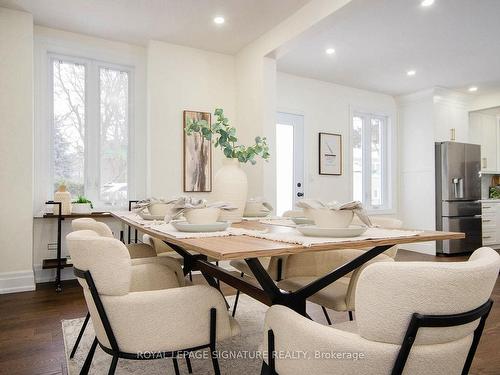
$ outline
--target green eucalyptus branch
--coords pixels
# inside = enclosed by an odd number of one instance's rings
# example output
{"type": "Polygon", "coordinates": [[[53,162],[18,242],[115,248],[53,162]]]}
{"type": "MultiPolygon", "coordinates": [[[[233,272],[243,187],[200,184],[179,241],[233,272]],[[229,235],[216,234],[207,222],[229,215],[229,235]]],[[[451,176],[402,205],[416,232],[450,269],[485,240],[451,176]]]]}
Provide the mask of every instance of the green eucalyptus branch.
{"type": "Polygon", "coordinates": [[[243,163],[250,162],[252,165],[256,163],[255,157],[260,157],[266,161],[270,158],[269,148],[265,137],[256,137],[254,146],[246,146],[237,144],[236,128],[230,126],[228,118],[224,117],[223,109],[216,109],[214,115],[216,119],[215,123],[211,125],[205,120],[194,120],[188,117],[185,129],[186,134],[190,135],[194,133],[199,133],[205,139],[214,142],[214,146],[221,149],[226,157],[231,159],[236,159],[243,163]]]}

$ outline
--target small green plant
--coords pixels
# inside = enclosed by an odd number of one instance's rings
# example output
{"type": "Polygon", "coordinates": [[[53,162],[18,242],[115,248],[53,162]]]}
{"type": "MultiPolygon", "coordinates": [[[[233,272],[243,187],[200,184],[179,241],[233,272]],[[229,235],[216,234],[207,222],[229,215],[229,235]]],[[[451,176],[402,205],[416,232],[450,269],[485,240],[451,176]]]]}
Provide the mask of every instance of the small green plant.
{"type": "Polygon", "coordinates": [[[496,186],[494,187],[490,187],[489,190],[489,198],[494,199],[500,199],[500,187],[496,186]]]}
{"type": "Polygon", "coordinates": [[[256,137],[254,146],[246,146],[237,144],[238,139],[236,136],[236,128],[230,126],[228,118],[224,117],[223,109],[216,109],[214,115],[216,119],[215,123],[211,125],[205,120],[195,120],[188,118],[185,130],[186,134],[199,133],[205,139],[214,142],[215,147],[221,149],[226,157],[230,159],[236,159],[240,162],[245,163],[250,162],[252,165],[256,163],[255,157],[258,156],[267,161],[270,157],[269,148],[265,137],[256,137]]]}
{"type": "Polygon", "coordinates": [[[90,204],[90,206],[93,210],[93,206],[92,202],[83,196],[79,195],[81,196],[78,196],[77,200],[76,200],[71,203],[82,204],[90,204]]]}

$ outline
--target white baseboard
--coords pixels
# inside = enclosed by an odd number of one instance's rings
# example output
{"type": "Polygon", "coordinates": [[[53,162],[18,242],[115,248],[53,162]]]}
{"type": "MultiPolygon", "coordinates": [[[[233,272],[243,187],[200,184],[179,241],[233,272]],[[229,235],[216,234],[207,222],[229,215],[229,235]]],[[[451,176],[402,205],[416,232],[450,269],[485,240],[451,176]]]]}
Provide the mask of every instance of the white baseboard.
{"type": "Polygon", "coordinates": [[[35,290],[35,283],[34,274],[33,270],[25,270],[27,271],[4,272],[0,274],[0,294],[12,293],[28,291],[32,291],[35,290]]]}
{"type": "MultiPolygon", "coordinates": [[[[34,268],[35,279],[36,283],[54,282],[56,275],[56,269],[42,269],[42,265],[35,265],[34,268]]],[[[73,272],[73,268],[66,268],[61,270],[61,280],[67,280],[76,279],[73,272]]]]}

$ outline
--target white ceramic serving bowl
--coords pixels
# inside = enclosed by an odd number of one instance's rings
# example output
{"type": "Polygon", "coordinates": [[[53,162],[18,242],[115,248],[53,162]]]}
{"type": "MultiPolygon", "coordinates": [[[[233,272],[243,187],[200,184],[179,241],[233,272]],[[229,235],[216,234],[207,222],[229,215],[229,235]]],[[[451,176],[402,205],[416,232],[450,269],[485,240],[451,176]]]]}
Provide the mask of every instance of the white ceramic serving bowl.
{"type": "Polygon", "coordinates": [[[188,223],[193,224],[212,224],[217,222],[219,218],[220,212],[220,208],[210,207],[200,208],[195,209],[191,208],[184,210],[184,215],[188,223]]]}
{"type": "Polygon", "coordinates": [[[165,215],[169,214],[172,208],[172,204],[162,203],[154,203],[150,205],[149,204],[148,209],[149,213],[154,216],[160,216],[164,217],[165,215]]]}
{"type": "Polygon", "coordinates": [[[326,208],[320,208],[316,209],[308,209],[309,213],[312,218],[317,226],[321,228],[347,228],[351,223],[353,219],[354,215],[353,211],[349,210],[333,210],[326,208]]]}

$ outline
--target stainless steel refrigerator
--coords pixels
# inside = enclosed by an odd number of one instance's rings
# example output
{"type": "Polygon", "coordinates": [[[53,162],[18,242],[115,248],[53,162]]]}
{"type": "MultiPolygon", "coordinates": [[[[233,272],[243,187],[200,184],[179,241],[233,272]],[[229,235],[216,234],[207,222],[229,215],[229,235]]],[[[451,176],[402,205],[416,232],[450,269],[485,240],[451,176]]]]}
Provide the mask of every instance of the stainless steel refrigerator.
{"type": "Polygon", "coordinates": [[[466,236],[463,240],[455,240],[437,241],[437,254],[454,254],[471,252],[482,246],[482,236],[481,205],[479,201],[481,197],[480,160],[480,145],[451,142],[436,142],[435,147],[436,195],[436,229],[445,231],[464,232],[466,236]]]}

